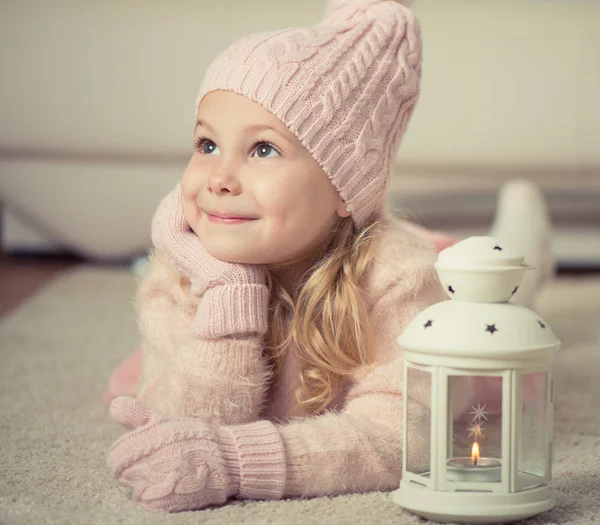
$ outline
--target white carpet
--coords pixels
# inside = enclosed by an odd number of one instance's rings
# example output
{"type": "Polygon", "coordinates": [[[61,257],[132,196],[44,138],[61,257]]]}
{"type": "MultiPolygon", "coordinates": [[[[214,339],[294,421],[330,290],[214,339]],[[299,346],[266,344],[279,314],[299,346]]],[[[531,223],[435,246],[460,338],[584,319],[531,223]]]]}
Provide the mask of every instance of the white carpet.
{"type": "MultiPolygon", "coordinates": [[[[10,524],[228,524],[407,524],[428,523],[395,506],[385,492],[275,502],[233,501],[221,507],[170,515],[149,513],[136,507],[110,475],[104,464],[107,447],[124,431],[109,419],[100,396],[109,373],[138,343],[132,303],[135,286],[133,275],[122,269],[79,267],[62,275],[0,322],[0,523],[10,524]]],[[[600,423],[599,419],[600,383],[600,277],[561,279],[551,284],[539,297],[538,310],[565,345],[556,362],[555,461],[552,489],[557,501],[557,508],[523,523],[532,524],[600,524],[600,423]]]]}

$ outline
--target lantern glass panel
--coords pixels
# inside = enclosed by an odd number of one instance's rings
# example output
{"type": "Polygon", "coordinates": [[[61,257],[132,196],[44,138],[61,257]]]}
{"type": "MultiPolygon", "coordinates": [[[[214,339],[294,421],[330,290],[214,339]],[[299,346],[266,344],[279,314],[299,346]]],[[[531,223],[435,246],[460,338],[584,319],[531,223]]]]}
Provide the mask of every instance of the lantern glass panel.
{"type": "Polygon", "coordinates": [[[432,374],[425,370],[408,367],[406,391],[407,395],[407,410],[406,419],[407,423],[406,442],[406,471],[429,477],[430,463],[431,415],[431,400],[432,374]]]}
{"type": "Polygon", "coordinates": [[[548,377],[546,372],[537,372],[522,374],[522,406],[521,429],[520,450],[518,456],[518,474],[521,488],[537,485],[542,482],[547,472],[548,463],[546,439],[547,419],[547,407],[548,377]]]}
{"type": "Polygon", "coordinates": [[[498,376],[456,376],[448,376],[449,400],[453,423],[449,427],[447,475],[448,481],[477,482],[501,482],[502,438],[502,413],[503,379],[498,376]],[[471,395],[474,384],[476,395],[471,395]]]}

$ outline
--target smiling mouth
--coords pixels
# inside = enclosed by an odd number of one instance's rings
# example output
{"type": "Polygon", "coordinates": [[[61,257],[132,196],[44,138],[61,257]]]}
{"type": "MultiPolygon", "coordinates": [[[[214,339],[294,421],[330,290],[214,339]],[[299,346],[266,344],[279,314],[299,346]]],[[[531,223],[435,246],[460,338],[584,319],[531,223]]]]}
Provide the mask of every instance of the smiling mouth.
{"type": "Polygon", "coordinates": [[[209,213],[206,213],[208,220],[213,223],[224,224],[234,224],[247,223],[256,220],[256,219],[232,218],[224,218],[213,215],[209,213]]]}

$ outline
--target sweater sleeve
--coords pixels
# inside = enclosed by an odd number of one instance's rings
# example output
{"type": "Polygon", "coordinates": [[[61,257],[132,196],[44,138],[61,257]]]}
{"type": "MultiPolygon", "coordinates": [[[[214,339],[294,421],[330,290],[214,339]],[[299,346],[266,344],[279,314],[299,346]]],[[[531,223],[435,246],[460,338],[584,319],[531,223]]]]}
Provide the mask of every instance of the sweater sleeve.
{"type": "Polygon", "coordinates": [[[198,299],[190,292],[190,282],[163,256],[156,251],[151,254],[146,273],[139,283],[136,301],[136,307],[143,350],[141,375],[138,399],[152,409],[165,414],[197,417],[210,424],[221,425],[233,425],[256,421],[264,403],[271,373],[262,354],[262,337],[258,335],[221,337],[216,339],[205,339],[192,335],[190,325],[198,307],[198,299]]]}
{"type": "MultiPolygon", "coordinates": [[[[319,496],[355,492],[398,488],[402,472],[403,359],[401,350],[397,344],[397,338],[408,324],[420,311],[447,298],[432,267],[414,280],[418,283],[407,291],[406,283],[394,282],[375,303],[372,310],[372,321],[377,328],[375,332],[378,359],[375,367],[353,383],[348,392],[344,408],[338,412],[330,412],[277,427],[285,450],[287,468],[283,496],[319,496]]],[[[417,399],[416,402],[426,404],[426,399],[417,399]]]]}

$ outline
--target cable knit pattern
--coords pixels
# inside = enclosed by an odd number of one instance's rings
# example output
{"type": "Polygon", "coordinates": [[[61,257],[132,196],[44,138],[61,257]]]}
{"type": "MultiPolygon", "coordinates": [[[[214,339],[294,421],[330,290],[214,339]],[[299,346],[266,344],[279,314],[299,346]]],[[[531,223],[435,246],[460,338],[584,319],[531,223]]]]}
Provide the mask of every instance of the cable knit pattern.
{"type": "Polygon", "coordinates": [[[133,489],[133,498],[146,508],[153,510],[175,511],[199,509],[212,504],[221,504],[234,495],[249,498],[279,499],[283,491],[286,469],[284,452],[280,436],[273,424],[267,421],[260,421],[239,427],[214,428],[197,419],[163,416],[149,409],[132,397],[119,397],[112,402],[110,410],[113,419],[132,431],[120,438],[109,450],[106,463],[116,478],[133,489]]]}
{"type": "Polygon", "coordinates": [[[280,119],[295,135],[319,163],[347,205],[357,226],[361,226],[371,215],[383,209],[391,171],[397,150],[418,98],[421,72],[421,41],[419,24],[411,11],[400,3],[391,1],[358,0],[354,2],[336,2],[328,5],[326,18],[316,26],[275,31],[248,36],[239,40],[217,56],[207,70],[196,101],[196,108],[207,93],[217,90],[233,91],[259,103],[280,119]]]}

